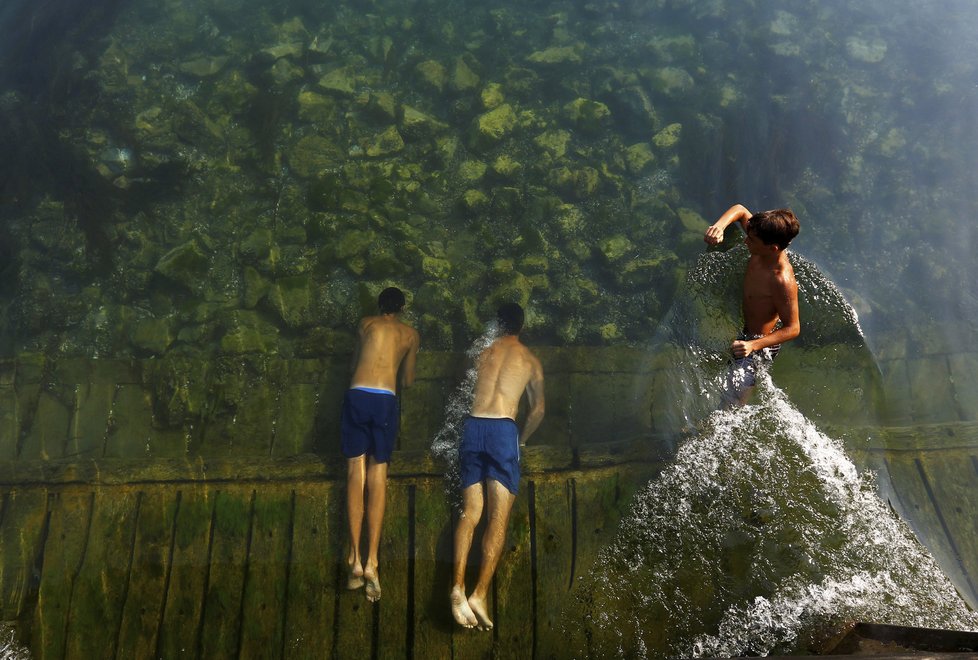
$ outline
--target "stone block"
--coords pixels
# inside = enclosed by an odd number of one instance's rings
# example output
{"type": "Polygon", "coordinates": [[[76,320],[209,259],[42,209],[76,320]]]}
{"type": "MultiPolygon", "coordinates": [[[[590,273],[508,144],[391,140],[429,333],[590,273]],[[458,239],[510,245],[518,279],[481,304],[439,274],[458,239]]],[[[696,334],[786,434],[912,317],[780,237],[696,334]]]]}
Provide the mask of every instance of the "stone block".
{"type": "Polygon", "coordinates": [[[908,378],[910,385],[912,417],[915,422],[924,422],[949,421],[958,419],[957,407],[954,402],[954,396],[947,359],[943,356],[907,360],[908,378]]]}
{"type": "Polygon", "coordinates": [[[978,421],[978,353],[961,353],[948,356],[948,360],[952,381],[955,400],[958,406],[959,413],[962,419],[970,421],[978,421]]]}
{"type": "Polygon", "coordinates": [[[68,440],[71,411],[70,394],[43,390],[39,393],[33,415],[30,419],[30,429],[25,429],[26,434],[18,457],[23,460],[49,460],[63,457],[66,444],[68,440]]]}
{"type": "Polygon", "coordinates": [[[884,394],[884,404],[883,417],[889,424],[905,424],[912,421],[912,401],[906,360],[888,360],[880,363],[884,394]]]}
{"type": "Polygon", "coordinates": [[[318,388],[315,384],[292,384],[285,388],[281,396],[274,431],[274,439],[271,456],[290,456],[311,451],[314,445],[314,434],[318,388]]]}
{"type": "Polygon", "coordinates": [[[66,458],[81,458],[100,457],[103,451],[107,432],[109,427],[109,418],[116,392],[116,385],[112,383],[84,383],[77,386],[74,408],[72,412],[68,444],[65,453],[66,458]]]}
{"type": "Polygon", "coordinates": [[[652,393],[645,378],[637,378],[629,374],[572,374],[570,382],[571,419],[570,424],[571,442],[576,446],[590,443],[616,441],[652,432],[652,393]]]}

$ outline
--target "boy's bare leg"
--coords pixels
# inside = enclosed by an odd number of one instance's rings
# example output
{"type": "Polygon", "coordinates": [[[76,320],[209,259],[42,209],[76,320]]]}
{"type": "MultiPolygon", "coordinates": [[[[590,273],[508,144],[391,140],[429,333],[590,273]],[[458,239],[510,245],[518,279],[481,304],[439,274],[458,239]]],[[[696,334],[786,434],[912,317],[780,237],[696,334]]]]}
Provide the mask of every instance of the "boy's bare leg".
{"type": "Polygon", "coordinates": [[[454,582],[450,597],[453,616],[458,623],[467,628],[474,627],[478,622],[467,601],[464,588],[465,571],[475,528],[481,518],[484,500],[482,483],[476,483],[464,489],[462,493],[463,501],[463,510],[456,524],[454,543],[454,582]]]}
{"type": "Polygon", "coordinates": [[[366,596],[369,601],[376,602],[381,598],[381,590],[378,573],[378,552],[386,503],[387,463],[377,463],[372,456],[367,461],[366,475],[367,489],[368,547],[368,555],[366,563],[363,568],[363,577],[366,583],[366,596]]]}
{"type": "Polygon", "coordinates": [[[483,537],[482,548],[483,554],[477,584],[468,599],[469,606],[477,618],[480,629],[487,630],[493,628],[493,623],[489,617],[486,605],[487,593],[504,547],[510,513],[516,497],[507,488],[497,481],[488,478],[487,483],[488,517],[486,529],[483,537]]]}
{"type": "Polygon", "coordinates": [[[360,555],[360,542],[364,513],[365,461],[365,455],[348,459],[347,482],[347,507],[349,530],[349,552],[347,560],[348,577],[346,585],[348,589],[356,589],[364,585],[363,568],[360,555]]]}

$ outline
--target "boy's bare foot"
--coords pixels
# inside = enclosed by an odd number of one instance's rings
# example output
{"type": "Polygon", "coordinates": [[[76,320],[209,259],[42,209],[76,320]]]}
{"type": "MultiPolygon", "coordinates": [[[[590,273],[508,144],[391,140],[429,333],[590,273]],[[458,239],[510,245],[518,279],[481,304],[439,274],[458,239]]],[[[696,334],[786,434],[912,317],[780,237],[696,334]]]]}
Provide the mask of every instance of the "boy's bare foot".
{"type": "Polygon", "coordinates": [[[452,609],[452,613],[457,623],[466,628],[471,628],[477,625],[478,622],[475,615],[470,608],[463,591],[460,587],[454,585],[450,597],[452,609]]]}
{"type": "Polygon", "coordinates": [[[364,586],[363,567],[358,563],[348,565],[348,576],[346,586],[347,590],[354,590],[364,586]]]}
{"type": "Polygon", "coordinates": [[[363,578],[365,582],[365,589],[367,600],[371,602],[376,602],[380,600],[381,596],[381,587],[379,582],[379,578],[376,567],[368,565],[363,571],[363,578]]]}
{"type": "Polygon", "coordinates": [[[468,598],[467,603],[477,619],[479,630],[492,630],[493,624],[487,613],[485,600],[472,595],[468,598]]]}

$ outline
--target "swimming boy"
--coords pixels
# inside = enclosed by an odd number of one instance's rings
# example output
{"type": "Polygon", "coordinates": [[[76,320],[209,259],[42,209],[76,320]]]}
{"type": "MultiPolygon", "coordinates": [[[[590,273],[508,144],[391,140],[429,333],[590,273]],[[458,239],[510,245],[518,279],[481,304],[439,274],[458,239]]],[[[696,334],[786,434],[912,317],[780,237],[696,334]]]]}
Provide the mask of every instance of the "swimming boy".
{"type": "Polygon", "coordinates": [[[459,453],[460,457],[463,509],[456,526],[454,542],[454,582],[450,596],[452,612],[456,622],[467,628],[491,629],[494,625],[488,615],[486,599],[489,587],[503,550],[510,512],[518,491],[519,471],[519,449],[539,426],[544,416],[544,377],[541,363],[519,339],[525,314],[518,304],[506,303],[498,309],[497,318],[502,334],[478,356],[476,363],[477,377],[471,414],[465,421],[459,453]],[[486,504],[488,518],[482,541],[482,559],[475,588],[466,599],[464,574],[475,528],[486,504]],[[521,431],[515,422],[518,406],[524,390],[527,395],[529,409],[521,431]]]}
{"type": "Polygon", "coordinates": [[[723,240],[724,231],[731,223],[740,222],[746,233],[745,241],[750,255],[744,280],[742,307],[744,328],[740,336],[730,344],[735,364],[728,375],[728,394],[734,403],[745,404],[755,383],[759,360],[773,361],[784,342],[794,339],[799,335],[798,288],[786,249],[799,230],[798,220],[789,209],[778,209],[752,214],[743,206],[738,204],[727,210],[706,232],[704,239],[707,244],[716,245],[723,240]]]}
{"type": "Polygon", "coordinates": [[[386,500],[387,469],[397,435],[399,422],[399,406],[396,394],[399,371],[401,387],[408,387],[414,383],[416,358],[419,347],[419,333],[398,319],[405,303],[404,294],[394,286],[380,292],[378,303],[380,315],[362,318],[358,328],[358,341],[353,360],[354,372],[350,386],[345,395],[341,417],[341,449],[347,460],[347,506],[350,536],[347,589],[355,589],[365,585],[366,598],[372,602],[379,600],[381,593],[378,571],[378,551],[386,500]],[[361,562],[360,542],[364,513],[364,490],[367,494],[368,553],[366,563],[361,562]]]}

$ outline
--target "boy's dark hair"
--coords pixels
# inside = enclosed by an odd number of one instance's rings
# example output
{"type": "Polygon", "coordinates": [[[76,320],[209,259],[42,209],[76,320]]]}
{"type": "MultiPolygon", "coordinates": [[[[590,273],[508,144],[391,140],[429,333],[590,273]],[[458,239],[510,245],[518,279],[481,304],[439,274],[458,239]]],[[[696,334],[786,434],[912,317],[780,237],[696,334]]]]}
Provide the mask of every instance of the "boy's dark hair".
{"type": "Polygon", "coordinates": [[[747,231],[754,234],[765,244],[769,245],[773,244],[784,250],[799,233],[800,227],[798,220],[790,209],[784,208],[760,212],[752,216],[747,222],[747,231]]]}
{"type": "Polygon", "coordinates": [[[497,321],[503,333],[507,335],[518,335],[523,326],[525,318],[524,311],[520,305],[516,303],[505,303],[497,309],[497,321]]]}
{"type": "Polygon", "coordinates": [[[381,292],[378,298],[378,306],[382,314],[392,314],[399,313],[402,309],[405,303],[405,297],[402,291],[396,287],[388,287],[381,292]]]}

